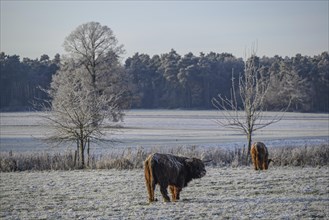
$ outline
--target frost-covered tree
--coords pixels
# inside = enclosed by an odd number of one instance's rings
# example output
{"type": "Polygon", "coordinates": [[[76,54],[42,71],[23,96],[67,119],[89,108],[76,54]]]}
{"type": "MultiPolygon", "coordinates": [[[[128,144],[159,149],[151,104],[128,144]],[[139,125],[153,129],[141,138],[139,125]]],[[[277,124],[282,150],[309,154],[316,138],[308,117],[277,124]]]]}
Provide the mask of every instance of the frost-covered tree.
{"type": "MultiPolygon", "coordinates": [[[[254,132],[279,121],[282,119],[283,114],[278,114],[270,119],[266,118],[264,114],[265,110],[264,108],[265,100],[269,87],[270,82],[270,78],[266,76],[266,72],[260,67],[259,59],[256,55],[255,51],[253,48],[250,58],[245,61],[244,74],[238,78],[238,87],[236,91],[234,75],[232,73],[232,83],[231,96],[229,97],[220,95],[212,99],[212,103],[217,109],[223,113],[223,118],[218,120],[217,121],[220,126],[239,131],[247,136],[248,145],[247,160],[248,160],[252,143],[252,136],[254,132]]],[[[286,107],[282,112],[287,109],[286,107]]]]}
{"type": "Polygon", "coordinates": [[[87,144],[91,140],[96,140],[101,139],[104,134],[104,126],[108,119],[112,121],[116,120],[116,113],[121,111],[120,100],[124,94],[122,92],[114,93],[110,95],[104,93],[94,97],[90,95],[92,87],[88,79],[86,71],[82,68],[77,68],[73,66],[66,64],[56,74],[53,79],[49,93],[52,99],[50,114],[46,116],[49,120],[50,124],[53,129],[53,133],[48,139],[55,142],[72,141],[77,141],[79,152],[80,164],[81,168],[85,166],[84,154],[87,144]]]}
{"type": "MultiPolygon", "coordinates": [[[[63,44],[66,52],[68,52],[68,56],[74,64],[75,66],[83,68],[88,73],[92,90],[89,94],[96,100],[98,95],[106,92],[108,84],[113,84],[112,79],[108,83],[109,76],[117,71],[119,57],[123,52],[123,45],[118,45],[118,41],[110,28],[106,26],[102,26],[99,22],[89,22],[79,26],[67,36],[63,44]]],[[[121,111],[118,111],[116,117],[122,117],[121,111]]]]}
{"type": "Polygon", "coordinates": [[[102,26],[99,22],[89,22],[79,26],[67,36],[63,44],[65,50],[68,54],[78,66],[83,66],[90,76],[91,78],[91,82],[93,87],[97,87],[97,82],[99,81],[99,77],[105,72],[109,72],[114,62],[123,52],[123,45],[118,45],[118,41],[110,28],[106,26],[102,26]]]}
{"type": "Polygon", "coordinates": [[[81,167],[85,167],[84,154],[87,142],[91,140],[100,139],[104,134],[104,127],[106,122],[114,122],[122,119],[123,115],[123,110],[127,105],[127,93],[128,89],[124,71],[118,59],[121,51],[121,46],[117,47],[117,41],[110,28],[103,26],[95,22],[91,22],[86,24],[81,25],[68,36],[64,42],[64,46],[68,54],[63,60],[60,69],[54,76],[52,81],[50,90],[47,91],[52,99],[50,107],[51,113],[48,117],[54,130],[54,134],[49,139],[55,141],[77,141],[78,145],[80,162],[81,167]]]}
{"type": "Polygon", "coordinates": [[[283,69],[280,73],[271,77],[271,81],[268,92],[266,96],[266,105],[273,109],[279,109],[285,106],[290,105],[291,110],[298,111],[300,108],[306,111],[310,109],[310,104],[311,100],[310,98],[313,93],[311,89],[310,83],[305,77],[304,79],[300,76],[299,76],[297,72],[293,70],[285,70],[283,69]]]}

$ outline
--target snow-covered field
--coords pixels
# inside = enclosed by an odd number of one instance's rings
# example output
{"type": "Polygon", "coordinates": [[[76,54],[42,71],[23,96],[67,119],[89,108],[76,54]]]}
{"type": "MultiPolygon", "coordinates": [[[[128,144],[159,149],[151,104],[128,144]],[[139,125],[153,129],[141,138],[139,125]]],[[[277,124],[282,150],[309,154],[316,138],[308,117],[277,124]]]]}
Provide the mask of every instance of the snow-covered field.
{"type": "Polygon", "coordinates": [[[207,174],[204,178],[192,181],[181,193],[181,200],[175,203],[163,203],[158,187],[155,194],[159,201],[151,204],[147,204],[147,195],[143,173],[141,169],[119,171],[115,170],[56,171],[44,172],[25,172],[1,173],[0,190],[0,219],[315,219],[320,218],[329,219],[329,167],[320,168],[282,167],[271,168],[265,172],[254,171],[251,167],[229,168],[213,168],[207,167],[207,174]]]}
{"type": "MultiPolygon", "coordinates": [[[[236,146],[241,147],[246,144],[246,137],[234,131],[217,126],[216,120],[222,120],[223,116],[221,112],[215,111],[194,111],[172,110],[132,110],[127,112],[124,122],[118,124],[123,128],[117,129],[114,136],[109,129],[105,138],[120,141],[114,144],[108,143],[103,143],[92,146],[92,151],[96,152],[100,152],[127,147],[165,147],[188,146],[194,145],[208,147],[234,147],[236,146]]],[[[329,143],[329,114],[295,113],[285,113],[283,119],[279,122],[256,132],[254,136],[254,140],[263,141],[269,146],[284,146],[291,145],[300,146],[324,143],[329,143]]],[[[43,123],[39,113],[28,112],[26,113],[0,113],[1,124],[0,137],[0,151],[6,151],[13,150],[14,152],[49,151],[58,150],[58,148],[53,148],[37,139],[44,136],[50,129],[42,125],[43,123]]],[[[270,112],[265,114],[266,118],[270,118],[277,113],[270,112]]],[[[61,145],[62,150],[73,146],[61,145]]]]}

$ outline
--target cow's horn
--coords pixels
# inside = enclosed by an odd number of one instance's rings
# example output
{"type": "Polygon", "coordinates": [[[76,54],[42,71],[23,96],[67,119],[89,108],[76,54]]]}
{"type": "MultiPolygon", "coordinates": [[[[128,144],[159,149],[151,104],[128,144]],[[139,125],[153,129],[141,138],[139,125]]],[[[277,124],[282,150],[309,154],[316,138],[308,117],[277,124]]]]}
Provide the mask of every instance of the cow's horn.
{"type": "Polygon", "coordinates": [[[208,160],[202,160],[203,163],[207,163],[212,161],[212,159],[208,160]]]}

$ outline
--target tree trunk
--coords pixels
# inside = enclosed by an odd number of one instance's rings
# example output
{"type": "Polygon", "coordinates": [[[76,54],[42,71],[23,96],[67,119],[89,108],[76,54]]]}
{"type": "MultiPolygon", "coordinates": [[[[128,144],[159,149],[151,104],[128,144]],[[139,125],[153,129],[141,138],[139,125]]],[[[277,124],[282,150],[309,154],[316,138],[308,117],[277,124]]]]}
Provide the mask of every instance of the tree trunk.
{"type": "Polygon", "coordinates": [[[78,152],[76,149],[74,152],[74,167],[76,167],[76,163],[78,156],[78,152]]]}
{"type": "Polygon", "coordinates": [[[74,168],[75,167],[77,166],[77,162],[76,164],[77,160],[79,164],[80,159],[79,158],[79,139],[77,139],[77,144],[76,142],[77,146],[76,144],[77,148],[75,151],[74,168]]]}
{"type": "Polygon", "coordinates": [[[87,142],[87,155],[88,159],[87,164],[88,168],[90,165],[90,140],[88,137],[87,142]]]}
{"type": "Polygon", "coordinates": [[[249,161],[251,148],[252,142],[252,131],[249,131],[247,135],[248,143],[248,150],[246,160],[246,165],[248,165],[249,161]]]}
{"type": "Polygon", "coordinates": [[[80,138],[79,152],[80,156],[79,155],[80,159],[80,168],[84,168],[85,167],[84,154],[84,139],[82,138],[80,138]]]}

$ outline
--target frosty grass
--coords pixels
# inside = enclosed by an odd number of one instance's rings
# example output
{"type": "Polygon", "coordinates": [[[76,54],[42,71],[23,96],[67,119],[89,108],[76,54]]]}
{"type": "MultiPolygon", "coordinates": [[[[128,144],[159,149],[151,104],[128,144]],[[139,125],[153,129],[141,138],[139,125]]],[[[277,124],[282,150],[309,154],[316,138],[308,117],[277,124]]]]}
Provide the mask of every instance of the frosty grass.
{"type": "Polygon", "coordinates": [[[226,219],[313,219],[320,218],[329,219],[329,168],[273,167],[265,172],[254,171],[251,167],[229,168],[213,168],[207,167],[207,174],[204,178],[192,181],[182,192],[180,201],[173,203],[164,203],[157,187],[155,193],[159,201],[149,205],[144,180],[143,170],[139,169],[133,170],[95,170],[73,171],[25,172],[0,173],[0,219],[226,219]]]}

